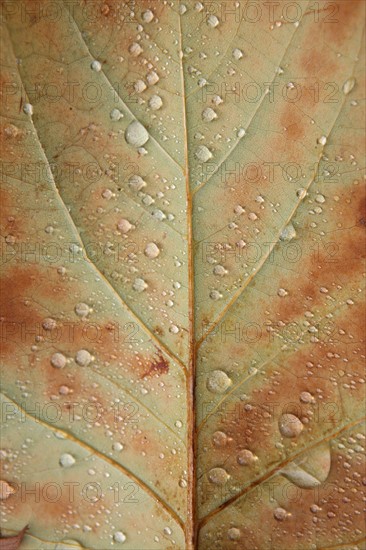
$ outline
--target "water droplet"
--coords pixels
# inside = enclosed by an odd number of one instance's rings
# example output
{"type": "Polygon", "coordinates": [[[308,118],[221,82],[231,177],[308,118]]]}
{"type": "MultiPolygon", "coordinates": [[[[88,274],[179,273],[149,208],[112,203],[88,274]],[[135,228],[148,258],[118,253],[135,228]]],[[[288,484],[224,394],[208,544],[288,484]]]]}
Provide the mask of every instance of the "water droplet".
{"type": "Polygon", "coordinates": [[[130,177],[128,183],[131,188],[135,191],[137,192],[144,188],[147,184],[146,183],[141,176],[137,175],[134,175],[130,177]]]}
{"type": "Polygon", "coordinates": [[[241,535],[240,529],[232,527],[227,531],[227,535],[230,540],[234,540],[235,541],[240,539],[241,535]]]}
{"type": "Polygon", "coordinates": [[[327,140],[326,136],[320,136],[322,137],[318,138],[317,143],[324,146],[327,142],[327,140]]]}
{"type": "Polygon", "coordinates": [[[138,292],[142,292],[148,288],[148,284],[141,278],[136,278],[133,284],[133,289],[138,292]]]}
{"type": "Polygon", "coordinates": [[[182,5],[181,4],[179,8],[179,12],[182,16],[183,15],[186,13],[187,10],[187,7],[183,4],[182,5]]]}
{"type": "Polygon", "coordinates": [[[143,50],[139,43],[132,43],[129,48],[129,51],[132,56],[135,57],[139,56],[141,54],[143,50]]]}
{"type": "Polygon", "coordinates": [[[86,350],[84,349],[80,349],[82,350],[77,351],[75,358],[76,363],[81,366],[88,366],[93,359],[92,355],[86,350]]]}
{"type": "Polygon", "coordinates": [[[210,373],[207,379],[207,388],[210,392],[220,394],[225,392],[229,388],[232,383],[231,379],[228,376],[224,371],[219,370],[215,370],[210,373]]]}
{"type": "Polygon", "coordinates": [[[202,145],[201,145],[196,149],[195,156],[199,161],[206,162],[213,157],[211,152],[206,146],[202,145]]]}
{"type": "Polygon", "coordinates": [[[213,483],[218,485],[222,485],[226,483],[230,477],[226,470],[220,467],[216,467],[218,468],[213,468],[209,471],[208,476],[209,480],[213,483]]]}
{"type": "Polygon", "coordinates": [[[218,20],[217,16],[211,14],[207,19],[207,23],[210,27],[214,28],[218,26],[219,24],[219,18],[218,20]]]}
{"type": "Polygon", "coordinates": [[[113,540],[118,543],[124,543],[126,540],[126,535],[121,531],[116,531],[113,536],[113,540]]]}
{"type": "Polygon", "coordinates": [[[317,194],[315,198],[316,202],[321,204],[325,202],[325,197],[321,194],[317,194]]]}
{"type": "Polygon", "coordinates": [[[222,294],[218,291],[216,290],[212,290],[209,295],[211,299],[216,301],[222,298],[222,294]]]}
{"type": "Polygon", "coordinates": [[[212,439],[212,441],[215,447],[223,447],[227,445],[229,437],[223,432],[221,431],[217,431],[213,434],[212,439]]]}
{"type": "Polygon", "coordinates": [[[90,307],[85,303],[78,303],[75,307],[75,312],[79,317],[83,318],[87,316],[91,311],[90,307]]]}
{"type": "Polygon", "coordinates": [[[285,289],[281,288],[277,291],[277,295],[280,297],[284,297],[288,295],[288,293],[285,289]]]}
{"type": "Polygon", "coordinates": [[[56,321],[52,318],[45,318],[42,323],[42,327],[47,331],[51,331],[55,329],[57,325],[56,321]]]}
{"type": "Polygon", "coordinates": [[[61,353],[57,353],[54,353],[51,358],[51,363],[53,367],[58,368],[64,368],[66,364],[67,361],[65,356],[61,353]]]}
{"type": "Polygon", "coordinates": [[[123,444],[119,442],[115,442],[114,444],[113,442],[112,449],[115,451],[119,452],[123,450],[124,448],[123,444]]]}
{"type": "Polygon", "coordinates": [[[67,468],[72,466],[74,465],[76,461],[74,457],[70,454],[69,453],[66,453],[62,454],[59,460],[59,464],[63,467],[67,468]]]}
{"type": "Polygon", "coordinates": [[[125,138],[127,143],[136,147],[141,147],[149,140],[149,135],[145,127],[138,121],[134,121],[130,123],[125,132],[125,138]]]}
{"type": "Polygon", "coordinates": [[[214,275],[223,276],[229,272],[221,265],[216,265],[213,270],[214,275]]]}
{"type": "Polygon", "coordinates": [[[342,89],[344,94],[347,95],[352,91],[356,83],[356,79],[352,77],[345,82],[342,89]]]}
{"type": "Polygon", "coordinates": [[[296,231],[293,225],[291,223],[284,227],[280,234],[280,240],[285,241],[289,241],[296,237],[296,231]]]}
{"type": "Polygon", "coordinates": [[[149,85],[149,86],[153,86],[154,85],[159,81],[159,77],[157,73],[154,71],[152,71],[147,74],[146,78],[149,85]]]}
{"type": "Polygon", "coordinates": [[[91,69],[97,72],[100,72],[102,67],[101,63],[99,61],[95,60],[93,60],[90,66],[91,66],[91,69]]]}
{"type": "Polygon", "coordinates": [[[313,403],[315,402],[315,398],[311,395],[311,393],[304,391],[305,392],[301,392],[300,397],[300,401],[304,403],[313,403]]]}
{"type": "Polygon", "coordinates": [[[217,119],[217,114],[212,108],[208,107],[204,109],[202,113],[202,119],[207,122],[209,122],[215,119],[217,119]]]}
{"type": "Polygon", "coordinates": [[[171,534],[172,536],[172,531],[169,527],[165,527],[163,531],[164,531],[165,534],[170,536],[171,534]]]}
{"type": "Polygon", "coordinates": [[[232,53],[233,56],[235,60],[238,60],[242,58],[243,57],[243,53],[241,49],[235,48],[232,53]]]}
{"type": "Polygon", "coordinates": [[[160,253],[160,250],[156,243],[152,242],[146,245],[144,253],[148,258],[153,259],[158,257],[160,253]]]}
{"type": "Polygon", "coordinates": [[[136,81],[133,86],[136,93],[142,93],[145,89],[146,91],[147,86],[143,80],[140,79],[136,81]]]}
{"type": "Polygon", "coordinates": [[[158,95],[153,95],[149,100],[148,104],[152,110],[158,110],[162,107],[163,103],[163,102],[160,96],[158,95]]]}
{"type": "Polygon", "coordinates": [[[288,514],[286,510],[280,507],[279,507],[275,509],[273,514],[275,519],[279,521],[282,521],[286,519],[288,515],[288,514]]]}
{"type": "Polygon", "coordinates": [[[25,103],[23,107],[23,110],[25,114],[29,115],[33,115],[33,106],[29,103],[25,103]]]}
{"type": "Polygon", "coordinates": [[[253,464],[256,460],[258,460],[257,456],[253,454],[250,450],[246,449],[244,450],[243,450],[238,453],[237,460],[238,464],[246,466],[253,464]]]}
{"type": "Polygon", "coordinates": [[[181,427],[182,429],[183,423],[179,420],[178,420],[175,422],[175,426],[180,429],[181,427]]]}
{"type": "Polygon", "coordinates": [[[126,219],[120,219],[117,225],[118,230],[123,234],[125,234],[129,232],[132,228],[133,227],[131,223],[126,219]]]}
{"type": "Polygon", "coordinates": [[[237,137],[239,138],[243,138],[246,134],[246,130],[243,128],[239,128],[237,133],[237,137]]]}
{"type": "Polygon", "coordinates": [[[304,426],[298,417],[289,413],[287,413],[282,415],[279,421],[279,429],[281,433],[284,437],[293,438],[298,436],[303,430],[304,426]]]}
{"type": "Polygon", "coordinates": [[[153,20],[154,16],[153,12],[149,9],[142,13],[142,18],[144,22],[149,23],[153,20]]]}

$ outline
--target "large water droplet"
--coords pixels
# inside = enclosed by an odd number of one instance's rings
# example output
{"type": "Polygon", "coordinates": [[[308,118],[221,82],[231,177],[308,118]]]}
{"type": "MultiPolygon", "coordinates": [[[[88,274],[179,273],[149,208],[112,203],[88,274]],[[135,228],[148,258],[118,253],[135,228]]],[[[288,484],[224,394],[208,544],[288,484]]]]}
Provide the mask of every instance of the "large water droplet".
{"type": "Polygon", "coordinates": [[[219,370],[215,370],[209,374],[207,381],[207,389],[213,393],[221,394],[225,392],[229,388],[232,383],[231,379],[228,376],[224,371],[219,370]]]}
{"type": "Polygon", "coordinates": [[[145,127],[138,121],[134,121],[130,123],[125,132],[125,138],[127,143],[137,148],[141,147],[149,140],[149,135],[145,127]]]}

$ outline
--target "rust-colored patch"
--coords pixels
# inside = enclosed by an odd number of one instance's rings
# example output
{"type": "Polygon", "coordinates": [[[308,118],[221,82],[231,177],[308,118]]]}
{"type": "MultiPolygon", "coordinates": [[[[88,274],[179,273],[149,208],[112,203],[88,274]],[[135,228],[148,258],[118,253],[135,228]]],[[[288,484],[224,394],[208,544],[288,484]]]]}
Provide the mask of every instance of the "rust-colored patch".
{"type": "Polygon", "coordinates": [[[147,371],[141,375],[141,379],[147,377],[151,377],[155,375],[159,376],[163,374],[167,374],[169,371],[169,364],[162,354],[161,350],[157,348],[157,358],[155,358],[151,361],[147,371]]]}

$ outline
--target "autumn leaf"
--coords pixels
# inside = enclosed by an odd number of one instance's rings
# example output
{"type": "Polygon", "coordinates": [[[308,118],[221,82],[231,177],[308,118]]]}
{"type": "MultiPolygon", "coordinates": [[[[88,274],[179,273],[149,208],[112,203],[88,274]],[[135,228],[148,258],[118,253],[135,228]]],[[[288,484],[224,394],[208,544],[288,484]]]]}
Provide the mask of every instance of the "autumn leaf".
{"type": "Polygon", "coordinates": [[[365,543],[363,504],[365,461],[364,280],[365,224],[364,154],[365,150],[364,0],[278,2],[145,0],[1,0],[1,98],[2,378],[1,504],[3,536],[1,548],[42,549],[93,548],[236,550],[361,550],[365,543]]]}

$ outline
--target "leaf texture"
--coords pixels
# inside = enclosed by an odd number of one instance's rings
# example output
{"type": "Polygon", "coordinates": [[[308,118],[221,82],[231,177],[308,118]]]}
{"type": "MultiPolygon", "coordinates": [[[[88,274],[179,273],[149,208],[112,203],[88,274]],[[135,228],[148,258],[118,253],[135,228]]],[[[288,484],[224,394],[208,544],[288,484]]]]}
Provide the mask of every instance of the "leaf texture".
{"type": "Polygon", "coordinates": [[[364,253],[365,249],[364,118],[364,0],[279,3],[255,2],[68,0],[3,2],[2,7],[1,55],[2,251],[2,440],[1,444],[3,532],[11,534],[29,525],[19,548],[161,549],[316,550],[336,548],[363,549],[365,542],[362,498],[364,486],[364,253]]]}

